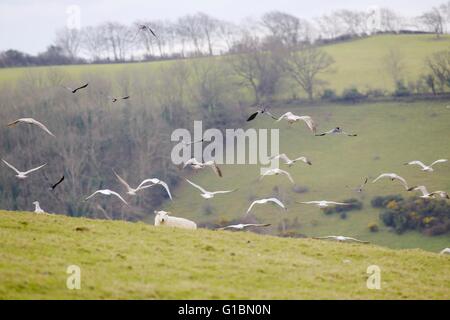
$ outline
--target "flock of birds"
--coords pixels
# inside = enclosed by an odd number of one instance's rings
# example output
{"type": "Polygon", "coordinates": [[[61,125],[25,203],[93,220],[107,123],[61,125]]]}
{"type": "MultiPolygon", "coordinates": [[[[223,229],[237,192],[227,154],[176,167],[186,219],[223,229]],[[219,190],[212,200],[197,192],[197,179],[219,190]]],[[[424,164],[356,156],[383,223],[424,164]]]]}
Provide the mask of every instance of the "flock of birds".
{"type": "MultiPolygon", "coordinates": [[[[336,135],[344,135],[350,137],[356,137],[358,134],[345,132],[341,127],[337,127],[325,132],[317,133],[317,123],[309,116],[305,115],[299,116],[289,112],[277,117],[270,112],[267,107],[259,109],[248,117],[247,122],[254,120],[259,115],[266,115],[278,122],[285,120],[290,124],[301,121],[305,123],[308,128],[315,136],[336,135]]],[[[402,177],[394,173],[382,173],[371,182],[375,183],[382,179],[389,179],[392,181],[398,181],[404,186],[407,191],[418,191],[422,192],[421,198],[434,198],[438,197],[450,199],[448,193],[444,191],[440,191],[428,192],[424,185],[409,187],[407,181],[402,177]]],[[[222,177],[222,173],[216,162],[212,160],[203,163],[193,158],[185,163],[184,167],[189,166],[196,170],[210,167],[215,171],[218,176],[222,177]]],[[[270,158],[271,160],[278,159],[283,161],[286,166],[291,167],[297,162],[302,162],[308,165],[312,165],[312,163],[306,156],[301,156],[291,160],[284,152],[270,158]]],[[[296,202],[300,204],[314,205],[322,209],[332,206],[349,206],[353,204],[341,202],[322,200],[317,200],[311,201],[296,202]]],[[[270,203],[277,205],[283,210],[287,210],[286,206],[277,198],[272,197],[270,198],[259,199],[252,202],[246,212],[247,215],[251,212],[255,205],[264,205],[270,203]]],[[[213,198],[215,195],[231,193],[237,190],[230,190],[210,192],[186,178],[188,183],[201,191],[201,196],[206,199],[213,198]]],[[[280,175],[284,175],[292,184],[296,183],[288,171],[277,168],[267,170],[261,175],[260,180],[267,176],[280,175]]],[[[417,165],[421,167],[422,171],[430,172],[434,171],[433,166],[437,164],[447,162],[449,159],[438,159],[428,166],[417,160],[406,163],[404,165],[417,165]]],[[[315,239],[320,239],[333,240],[341,242],[350,242],[369,243],[350,237],[333,235],[324,237],[315,237],[315,239]]],[[[260,227],[267,227],[271,224],[237,224],[220,228],[221,230],[228,229],[242,230],[247,228],[260,227]]],[[[361,193],[368,182],[368,178],[365,178],[363,183],[354,191],[361,193]]],[[[204,139],[185,143],[187,145],[203,142],[204,139]]]]}
{"type": "MultiPolygon", "coordinates": [[[[247,122],[254,120],[259,115],[267,115],[278,122],[285,120],[290,124],[303,121],[311,132],[316,136],[335,135],[343,135],[351,137],[357,136],[357,134],[345,132],[340,126],[322,133],[316,133],[317,124],[309,115],[298,116],[289,111],[277,118],[265,108],[261,108],[247,118],[247,122]]],[[[418,191],[422,193],[421,198],[434,198],[438,197],[450,199],[448,193],[444,191],[437,191],[429,192],[426,187],[422,185],[410,187],[404,178],[394,173],[383,173],[373,180],[373,183],[386,178],[392,181],[398,181],[408,191],[418,191]]],[[[168,184],[157,178],[144,179],[135,189],[129,185],[116,171],[112,170],[113,174],[124,187],[128,196],[135,196],[141,191],[154,186],[159,185],[165,189],[169,198],[173,200],[168,184]]],[[[210,167],[218,177],[223,177],[222,171],[214,160],[201,162],[193,157],[184,163],[183,168],[189,167],[195,170],[199,170],[210,167]]],[[[283,152],[270,158],[272,160],[278,159],[283,161],[286,166],[290,168],[298,162],[308,165],[313,164],[306,156],[301,156],[291,159],[283,152]]],[[[7,127],[13,127],[22,123],[36,126],[51,136],[56,137],[44,124],[32,118],[20,118],[9,123],[7,127]]],[[[210,199],[218,195],[232,193],[238,189],[231,190],[209,191],[188,179],[184,179],[191,185],[200,191],[200,195],[205,199],[210,199]]],[[[255,200],[251,203],[246,212],[247,215],[251,213],[255,205],[274,204],[287,211],[286,206],[277,198],[272,197],[255,200]]],[[[350,203],[322,200],[295,202],[301,204],[314,205],[322,209],[332,206],[350,206],[350,203]]],[[[18,179],[26,179],[30,174],[39,170],[46,166],[46,163],[26,171],[21,171],[2,158],[3,163],[15,172],[18,179]]],[[[128,203],[118,192],[108,189],[101,189],[94,192],[83,200],[87,201],[98,195],[113,196],[117,198],[127,206],[128,203]]],[[[294,185],[295,181],[289,172],[278,168],[266,170],[261,176],[260,180],[268,176],[283,175],[294,185]]],[[[420,166],[421,170],[427,172],[433,172],[436,164],[447,162],[449,159],[439,159],[428,165],[416,160],[404,164],[420,166]]],[[[222,230],[232,229],[237,230],[243,230],[249,228],[267,227],[271,224],[236,224],[218,228],[222,230]]],[[[341,236],[327,236],[325,237],[315,237],[315,239],[325,239],[343,242],[353,242],[368,243],[351,237],[341,236]]],[[[75,88],[63,87],[74,94],[83,89],[88,88],[88,83],[75,88]]],[[[35,200],[35,213],[46,213],[35,200]]],[[[64,181],[64,176],[48,189],[53,190],[64,181]]],[[[364,182],[355,191],[362,192],[369,179],[365,178],[364,182]]],[[[204,142],[203,138],[197,141],[183,142],[186,146],[204,142]]],[[[112,98],[112,103],[121,99],[129,99],[130,95],[119,98],[112,98]]]]}
{"type": "MultiPolygon", "coordinates": [[[[317,133],[317,124],[310,116],[306,115],[299,116],[289,112],[277,117],[270,112],[267,107],[262,107],[248,117],[247,122],[251,121],[260,115],[266,115],[278,122],[284,120],[291,124],[298,122],[304,122],[308,128],[315,136],[338,135],[344,135],[350,137],[357,137],[356,133],[347,133],[340,126],[321,133],[317,133]]],[[[373,183],[385,178],[400,182],[407,191],[421,191],[421,198],[434,198],[438,197],[450,199],[448,193],[443,191],[428,192],[427,188],[422,185],[410,187],[404,178],[394,173],[383,173],[376,178],[373,183]]],[[[125,188],[127,196],[136,196],[138,192],[154,186],[159,185],[166,190],[168,196],[172,201],[172,196],[168,184],[157,178],[144,179],[136,188],[132,187],[112,169],[114,175],[125,188]]],[[[185,162],[183,168],[189,167],[195,170],[199,170],[210,167],[218,177],[223,177],[222,171],[214,160],[201,162],[194,158],[185,162]]],[[[44,124],[32,118],[20,118],[9,123],[7,127],[13,127],[22,123],[37,126],[51,136],[55,136],[44,124]]],[[[190,180],[186,179],[189,184],[200,191],[200,195],[205,199],[210,199],[218,195],[231,193],[237,190],[209,191],[190,180]]],[[[286,166],[291,167],[299,161],[312,166],[312,162],[306,157],[302,156],[291,159],[284,153],[269,158],[273,160],[278,159],[283,161],[286,166]]],[[[245,213],[250,214],[255,205],[274,204],[287,211],[286,206],[277,198],[272,197],[253,201],[245,213]]],[[[320,208],[326,208],[330,206],[347,206],[351,203],[322,200],[312,201],[296,202],[300,204],[314,205],[320,208]]],[[[128,203],[119,193],[109,189],[101,189],[94,192],[83,200],[87,201],[98,195],[113,196],[128,206],[128,203]]],[[[22,172],[2,158],[3,163],[15,172],[18,179],[26,179],[28,175],[41,169],[47,164],[22,172]]],[[[277,168],[267,170],[261,175],[260,180],[268,176],[283,175],[294,185],[294,180],[288,171],[277,168]]],[[[404,165],[415,165],[420,166],[422,171],[433,172],[436,164],[447,162],[447,159],[438,159],[428,166],[417,160],[406,163],[404,165]]],[[[269,227],[271,224],[237,224],[218,228],[222,230],[232,229],[237,230],[243,230],[248,228],[269,227]]],[[[314,239],[324,239],[342,242],[353,242],[368,243],[351,237],[334,236],[318,237],[314,239]]],[[[138,25],[137,36],[139,32],[149,32],[152,36],[157,37],[154,31],[148,25],[138,25]]],[[[88,83],[75,88],[63,87],[73,94],[88,87],[88,83]]],[[[34,201],[35,213],[45,213],[38,201],[34,201]]],[[[119,100],[128,100],[130,95],[119,97],[109,97],[113,103],[119,100]]],[[[60,180],[48,188],[53,190],[64,181],[64,175],[60,180]]],[[[365,178],[364,183],[357,188],[356,192],[362,192],[369,179],[365,178]]],[[[204,142],[203,138],[197,141],[183,142],[186,146],[204,142]]]]}

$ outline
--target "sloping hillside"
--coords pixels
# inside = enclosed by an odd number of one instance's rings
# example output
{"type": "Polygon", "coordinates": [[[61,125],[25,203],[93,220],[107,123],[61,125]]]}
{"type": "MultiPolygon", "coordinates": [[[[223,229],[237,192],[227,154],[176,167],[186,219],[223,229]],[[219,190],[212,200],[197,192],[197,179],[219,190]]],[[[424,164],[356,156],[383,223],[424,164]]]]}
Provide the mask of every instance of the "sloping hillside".
{"type": "Polygon", "coordinates": [[[188,231],[153,227],[146,224],[92,220],[54,215],[36,215],[32,213],[0,211],[0,299],[97,299],[126,298],[147,299],[205,299],[337,299],[401,299],[447,299],[450,295],[450,285],[448,277],[450,270],[449,257],[417,250],[407,250],[395,251],[371,245],[345,244],[306,239],[284,239],[252,234],[202,230],[188,231]],[[81,269],[81,290],[67,290],[66,285],[66,270],[69,265],[78,265],[81,269]],[[377,265],[381,270],[381,290],[370,290],[366,288],[367,268],[371,265],[377,265]]]}
{"type": "Polygon", "coordinates": [[[394,172],[405,178],[410,185],[424,185],[433,190],[450,190],[450,166],[448,162],[435,167],[435,172],[428,173],[415,166],[404,166],[405,162],[416,160],[431,163],[437,159],[450,157],[450,111],[443,102],[415,102],[395,103],[386,103],[351,105],[321,105],[309,107],[290,106],[272,110],[277,115],[290,110],[296,114],[312,116],[319,123],[319,131],[341,126],[348,132],[357,133],[358,137],[336,136],[314,137],[302,122],[291,126],[283,122],[277,123],[268,117],[260,117],[249,123],[249,127],[280,129],[280,151],[292,158],[305,155],[312,160],[312,167],[300,162],[290,168],[280,163],[280,168],[288,170],[298,186],[302,186],[305,192],[298,194],[285,176],[271,176],[258,182],[260,165],[222,165],[224,178],[220,179],[209,170],[192,173],[186,170],[181,173],[208,190],[228,190],[239,187],[239,192],[227,195],[221,195],[205,201],[196,189],[184,182],[174,191],[175,201],[166,203],[162,208],[201,222],[213,222],[242,219],[252,200],[275,195],[286,204],[289,210],[285,213],[272,206],[259,206],[254,210],[256,218],[261,222],[269,222],[275,226],[269,232],[278,233],[277,227],[284,218],[299,233],[309,236],[340,234],[358,237],[393,248],[419,248],[434,251],[450,246],[450,235],[424,236],[417,232],[411,232],[401,235],[390,232],[379,219],[380,210],[372,208],[370,203],[374,196],[400,194],[405,197],[415,196],[415,192],[408,192],[398,183],[383,180],[373,184],[372,180],[384,172],[394,172]],[[339,214],[326,215],[317,207],[298,204],[295,201],[325,200],[343,201],[354,197],[363,203],[362,210],[348,212],[344,220],[339,214]],[[353,192],[355,188],[362,183],[366,176],[370,180],[362,193],[353,192]],[[370,233],[368,225],[372,223],[378,223],[380,232],[370,233]]]}
{"type": "MultiPolygon", "coordinates": [[[[391,49],[396,50],[401,58],[406,80],[416,81],[420,74],[424,72],[424,59],[434,52],[449,49],[448,43],[449,37],[445,36],[438,40],[432,35],[382,35],[325,46],[325,50],[337,61],[333,66],[334,72],[325,75],[324,80],[329,81],[328,87],[340,92],[344,89],[354,86],[361,90],[374,89],[392,90],[394,84],[385,67],[384,59],[391,49]]],[[[123,74],[137,77],[148,74],[174,63],[174,61],[155,62],[120,64],[94,65],[82,65],[51,67],[52,70],[58,70],[82,79],[91,73],[106,75],[113,79],[123,74]]],[[[50,67],[38,67],[34,68],[18,68],[0,69],[0,83],[7,83],[11,84],[24,75],[44,73],[48,71],[50,67]]],[[[285,89],[292,88],[292,92],[298,95],[300,90],[288,82],[285,89]]],[[[286,96],[291,97],[290,92],[286,96]]]]}

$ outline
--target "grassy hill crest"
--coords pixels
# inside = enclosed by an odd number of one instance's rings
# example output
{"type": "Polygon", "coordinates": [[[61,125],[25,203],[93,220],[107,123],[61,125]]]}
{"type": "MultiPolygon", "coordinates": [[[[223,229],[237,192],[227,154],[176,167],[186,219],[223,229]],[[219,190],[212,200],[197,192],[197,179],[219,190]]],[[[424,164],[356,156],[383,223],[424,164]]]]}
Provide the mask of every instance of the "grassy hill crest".
{"type": "Polygon", "coordinates": [[[245,233],[203,230],[191,231],[167,228],[158,228],[141,223],[133,223],[73,218],[57,215],[37,215],[32,213],[0,211],[0,241],[2,245],[0,252],[0,299],[177,299],[334,299],[423,299],[427,298],[446,299],[450,296],[450,284],[447,276],[450,271],[449,257],[419,250],[393,250],[371,245],[346,244],[307,239],[289,239],[245,233]],[[66,268],[70,265],[78,265],[81,269],[81,290],[67,290],[66,285],[66,268]],[[381,290],[370,290],[366,288],[367,268],[371,265],[378,265],[381,269],[381,290]]]}

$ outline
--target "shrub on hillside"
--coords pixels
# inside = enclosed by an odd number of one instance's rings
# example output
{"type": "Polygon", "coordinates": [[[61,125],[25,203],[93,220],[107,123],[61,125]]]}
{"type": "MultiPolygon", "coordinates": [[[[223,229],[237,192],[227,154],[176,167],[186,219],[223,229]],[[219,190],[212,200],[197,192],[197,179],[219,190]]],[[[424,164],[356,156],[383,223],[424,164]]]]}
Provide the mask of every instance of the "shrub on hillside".
{"type": "Polygon", "coordinates": [[[411,95],[411,90],[405,85],[403,81],[397,81],[396,83],[396,87],[394,92],[394,96],[398,97],[402,97],[411,95]]]}
{"type": "Polygon", "coordinates": [[[322,94],[321,97],[321,99],[326,100],[333,100],[337,98],[336,92],[334,90],[330,89],[325,89],[322,94]]]}
{"type": "Polygon", "coordinates": [[[362,93],[361,92],[360,93],[356,87],[351,87],[353,88],[345,89],[343,92],[341,98],[342,101],[355,103],[362,100],[367,97],[362,93]]]}
{"type": "Polygon", "coordinates": [[[374,88],[374,89],[369,88],[366,92],[367,97],[374,97],[372,98],[382,97],[386,96],[386,92],[385,91],[381,89],[378,89],[374,88]]]}
{"type": "MultiPolygon", "coordinates": [[[[413,198],[405,199],[398,199],[398,196],[392,196],[390,200],[379,200],[383,197],[377,197],[377,204],[383,203],[380,207],[385,209],[380,213],[380,218],[385,225],[392,228],[398,233],[402,233],[407,230],[416,230],[428,235],[444,234],[450,231],[450,205],[444,200],[413,198]]],[[[375,198],[371,201],[374,202],[375,198]]]]}
{"type": "Polygon", "coordinates": [[[398,201],[402,201],[403,199],[404,198],[400,195],[389,195],[387,196],[378,196],[373,198],[371,202],[372,207],[377,208],[382,208],[386,207],[387,204],[393,200],[398,201]]]}

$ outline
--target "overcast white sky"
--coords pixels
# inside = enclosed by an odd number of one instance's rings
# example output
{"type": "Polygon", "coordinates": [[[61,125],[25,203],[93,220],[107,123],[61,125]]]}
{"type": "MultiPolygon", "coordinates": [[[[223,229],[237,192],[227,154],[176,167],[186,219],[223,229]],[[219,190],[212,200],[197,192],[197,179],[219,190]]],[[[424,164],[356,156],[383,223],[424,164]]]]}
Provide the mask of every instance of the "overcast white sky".
{"type": "Polygon", "coordinates": [[[72,5],[77,5],[81,10],[81,26],[95,25],[105,21],[116,21],[128,24],[140,19],[175,19],[186,14],[190,14],[200,11],[222,19],[238,22],[249,17],[256,18],[268,11],[278,10],[290,13],[303,18],[313,18],[337,9],[353,9],[364,10],[372,6],[388,7],[406,16],[414,16],[446,1],[442,0],[348,0],[342,1],[334,0],[174,0],[40,0],[0,0],[0,51],[11,48],[34,54],[44,50],[54,40],[55,30],[65,26],[68,17],[67,8],[72,5]]]}

